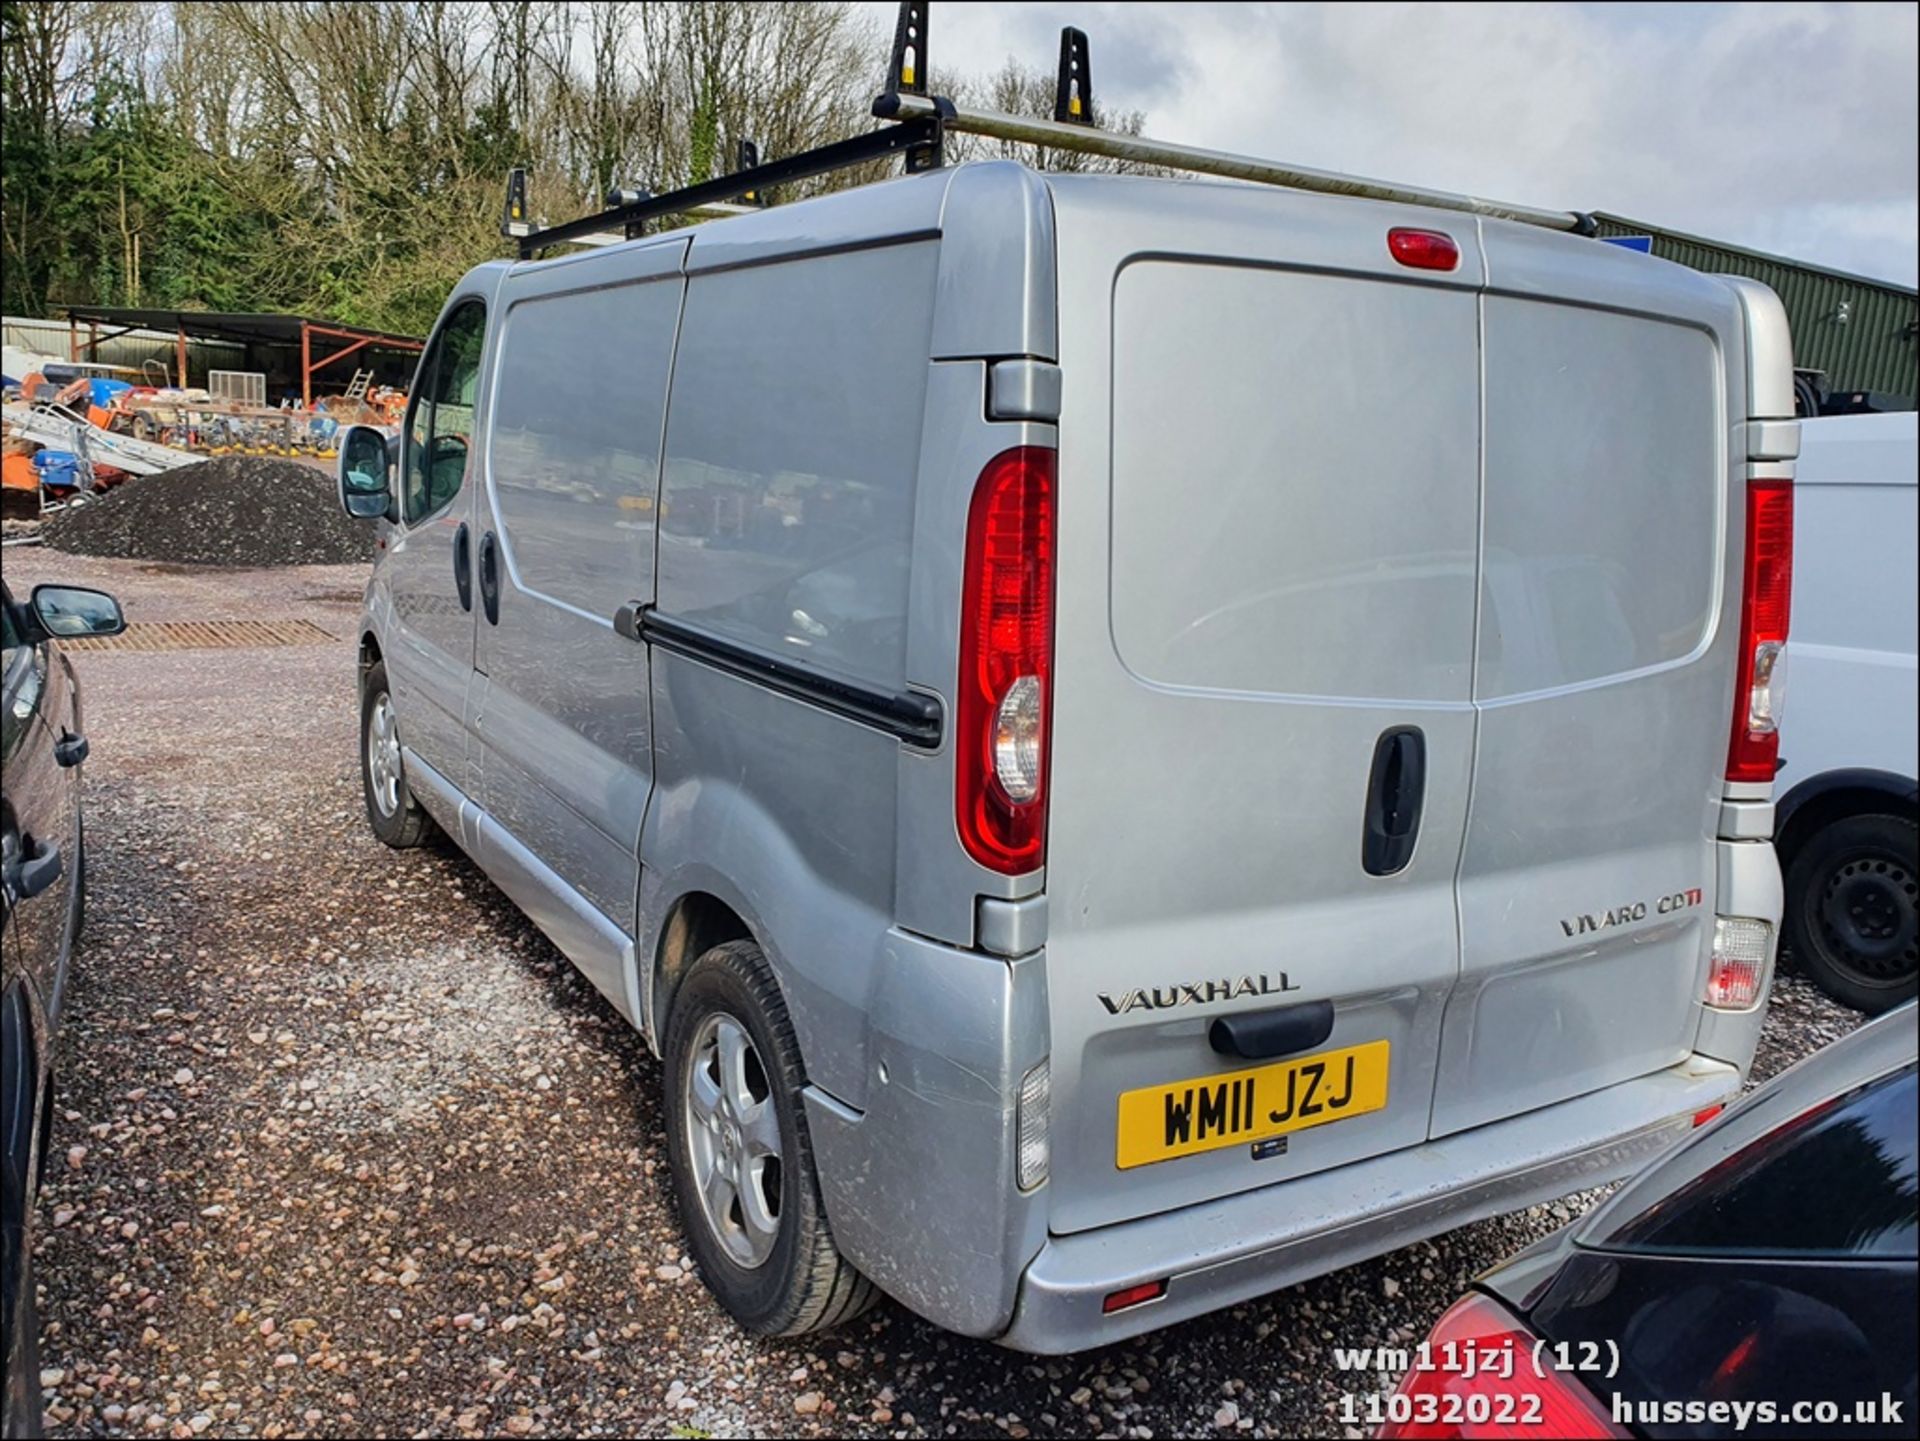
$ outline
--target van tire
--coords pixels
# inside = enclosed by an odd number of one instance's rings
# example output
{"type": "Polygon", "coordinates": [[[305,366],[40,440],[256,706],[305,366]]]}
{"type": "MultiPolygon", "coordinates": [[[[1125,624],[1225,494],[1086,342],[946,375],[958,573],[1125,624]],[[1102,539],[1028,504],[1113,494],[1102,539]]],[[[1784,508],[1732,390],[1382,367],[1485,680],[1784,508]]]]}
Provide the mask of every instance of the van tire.
{"type": "Polygon", "coordinates": [[[394,768],[391,780],[393,803],[390,809],[377,800],[373,734],[376,708],[384,704],[391,724],[392,702],[383,661],[375,663],[367,672],[362,686],[360,718],[360,753],[364,802],[372,831],[385,845],[399,850],[421,846],[431,828],[431,820],[413,797],[396,754],[390,761],[394,768]]]}
{"type": "Polygon", "coordinates": [[[16,1293],[24,1297],[17,1328],[10,1326],[0,1372],[6,1390],[0,1398],[0,1412],[7,1421],[5,1435],[37,1438],[44,1435],[44,1399],[40,1384],[36,1290],[31,1263],[31,1239],[23,1192],[9,1167],[0,1179],[0,1276],[9,1298],[16,1293]]]}
{"type": "Polygon", "coordinates": [[[1867,812],[1838,818],[1807,838],[1798,848],[1786,872],[1787,935],[1796,962],[1816,985],[1842,1003],[1869,1014],[1878,1015],[1916,996],[1916,931],[1920,929],[1920,850],[1914,818],[1867,812]]]}
{"type": "Polygon", "coordinates": [[[757,1335],[784,1336],[823,1331],[855,1318],[878,1299],[878,1289],[838,1252],[830,1231],[815,1172],[803,1099],[806,1077],[786,1005],[760,948],[753,941],[730,941],[709,949],[691,965],[673,994],[665,1032],[663,1076],[668,1153],[675,1199],[692,1253],[711,1292],[740,1325],[757,1335]],[[750,1266],[731,1256],[708,1216],[696,1180],[694,1128],[699,1124],[688,1080],[714,1027],[732,1023],[746,1031],[778,1123],[780,1151],[778,1227],[769,1255],[750,1266]]]}

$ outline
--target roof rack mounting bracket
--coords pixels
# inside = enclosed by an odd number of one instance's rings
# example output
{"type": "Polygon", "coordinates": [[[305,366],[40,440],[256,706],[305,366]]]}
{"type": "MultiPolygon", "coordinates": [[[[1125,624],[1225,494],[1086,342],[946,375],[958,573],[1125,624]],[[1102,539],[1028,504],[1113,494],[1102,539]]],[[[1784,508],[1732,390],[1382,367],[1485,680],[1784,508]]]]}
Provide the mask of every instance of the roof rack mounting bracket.
{"type": "Polygon", "coordinates": [[[927,57],[928,23],[928,0],[902,0],[899,8],[886,88],[890,92],[927,95],[930,75],[927,57]]]}
{"type": "MultiPolygon", "coordinates": [[[[736,172],[747,173],[758,169],[762,163],[759,148],[755,140],[743,138],[738,142],[736,156],[736,172]]],[[[736,197],[739,204],[764,208],[768,203],[766,193],[761,190],[749,188],[736,197]]]]}
{"type": "Polygon", "coordinates": [[[1054,107],[1054,119],[1059,122],[1093,127],[1097,124],[1094,112],[1088,38],[1084,31],[1072,26],[1062,28],[1054,107]]]}
{"type": "Polygon", "coordinates": [[[931,140],[906,151],[903,169],[910,174],[940,168],[944,163],[944,119],[953,113],[952,103],[930,95],[929,30],[930,0],[901,0],[898,9],[893,48],[883,95],[875,102],[873,114],[881,118],[897,118],[893,112],[881,107],[905,94],[931,99],[937,107],[931,140]]]}
{"type": "Polygon", "coordinates": [[[510,172],[500,227],[501,234],[509,238],[517,238],[531,232],[533,228],[528,214],[526,169],[515,166],[510,172]]]}

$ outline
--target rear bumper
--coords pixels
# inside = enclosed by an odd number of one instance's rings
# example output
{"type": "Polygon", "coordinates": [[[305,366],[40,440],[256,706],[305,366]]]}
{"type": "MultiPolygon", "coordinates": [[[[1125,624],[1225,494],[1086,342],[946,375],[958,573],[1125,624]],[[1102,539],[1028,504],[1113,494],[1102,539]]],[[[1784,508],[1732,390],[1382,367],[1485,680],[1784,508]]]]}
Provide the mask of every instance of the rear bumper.
{"type": "Polygon", "coordinates": [[[1679,1066],[1533,1112],[1353,1165],[1140,1220],[1047,1240],[1022,1277],[1012,1324],[999,1341],[1014,1349],[1054,1355],[1104,1345],[1253,1298],[1491,1215],[1531,1205],[1628,1174],[1691,1129],[1693,1113],[1737,1092],[1741,1073],[1725,1063],[1698,1055],[1679,1066]],[[1104,1297],[1119,1289],[1163,1278],[1168,1283],[1161,1299],[1109,1316],[1100,1311],[1104,1297]]]}

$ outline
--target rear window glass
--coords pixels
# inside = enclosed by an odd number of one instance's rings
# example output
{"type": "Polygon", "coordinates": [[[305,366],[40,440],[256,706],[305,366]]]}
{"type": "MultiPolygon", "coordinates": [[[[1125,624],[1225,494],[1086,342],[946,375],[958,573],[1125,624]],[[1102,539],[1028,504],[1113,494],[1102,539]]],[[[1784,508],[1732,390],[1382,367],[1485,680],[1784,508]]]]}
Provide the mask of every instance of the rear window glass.
{"type": "Polygon", "coordinates": [[[1811,1257],[1907,1258],[1916,1255],[1916,1072],[1909,1068],[1805,1113],[1754,1142],[1626,1224],[1607,1243],[1610,1248],[1675,1254],[1804,1255],[1811,1257]]]}
{"type": "Polygon", "coordinates": [[[1109,600],[1116,649],[1135,676],[1173,687],[1261,694],[1463,702],[1470,699],[1478,512],[1478,312],[1471,292],[1247,266],[1149,260],[1128,264],[1116,283],[1113,302],[1112,559],[1109,600]]]}
{"type": "Polygon", "coordinates": [[[1478,689],[1481,699],[1530,694],[1648,669],[1687,657],[1706,638],[1719,578],[1720,498],[1727,484],[1721,456],[1718,358],[1711,337],[1688,327],[1561,304],[1492,295],[1485,301],[1485,494],[1478,689]]]}

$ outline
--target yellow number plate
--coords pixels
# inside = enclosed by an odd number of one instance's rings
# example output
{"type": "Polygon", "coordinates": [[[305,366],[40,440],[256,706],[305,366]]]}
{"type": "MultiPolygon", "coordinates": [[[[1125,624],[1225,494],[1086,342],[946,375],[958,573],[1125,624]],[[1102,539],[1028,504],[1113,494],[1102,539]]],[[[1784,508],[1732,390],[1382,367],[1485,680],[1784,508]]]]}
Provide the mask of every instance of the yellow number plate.
{"type": "Polygon", "coordinates": [[[1229,1146],[1250,1143],[1384,1109],[1387,1104],[1390,1042],[1383,1040],[1252,1069],[1124,1092],[1118,1100],[1117,1167],[1125,1169],[1229,1146]]]}

